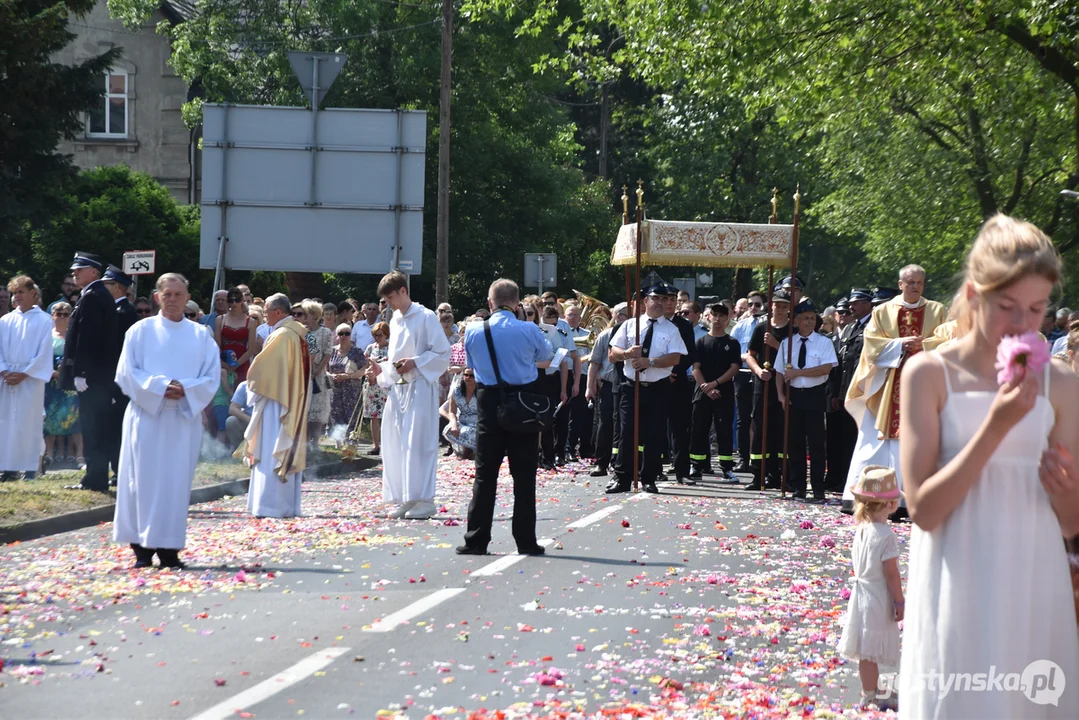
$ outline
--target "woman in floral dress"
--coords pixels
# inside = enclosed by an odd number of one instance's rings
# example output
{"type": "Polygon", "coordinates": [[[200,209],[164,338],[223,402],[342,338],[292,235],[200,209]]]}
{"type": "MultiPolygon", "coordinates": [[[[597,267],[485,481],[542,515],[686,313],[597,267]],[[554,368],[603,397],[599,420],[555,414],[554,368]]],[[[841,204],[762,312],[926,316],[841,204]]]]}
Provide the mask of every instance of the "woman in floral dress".
{"type": "Polygon", "coordinates": [[[360,400],[363,384],[363,371],[368,361],[362,351],[351,343],[351,326],[345,322],[336,327],[337,344],[334,348],[328,366],[328,373],[334,386],[334,394],[332,404],[330,421],[331,427],[345,426],[345,439],[350,438],[359,422],[359,413],[355,412],[360,400]]]}
{"type": "MultiPolygon", "coordinates": [[[[368,454],[375,455],[380,454],[381,420],[387,396],[387,391],[379,387],[377,383],[373,384],[365,380],[363,407],[363,418],[371,420],[373,449],[368,454]]],[[[389,327],[386,322],[379,322],[372,327],[372,335],[375,341],[366,348],[365,355],[370,362],[377,363],[388,361],[388,349],[389,327]]]]}
{"type": "Polygon", "coordinates": [[[79,420],[78,397],[76,391],[64,391],[60,386],[58,371],[64,355],[65,339],[73,306],[65,302],[56,302],[50,307],[54,325],[52,336],[54,373],[52,378],[45,386],[45,412],[44,429],[46,446],[45,461],[46,466],[53,462],[55,446],[58,438],[68,438],[68,450],[73,453],[76,464],[81,467],[85,462],[83,458],[83,445],[79,420]]]}

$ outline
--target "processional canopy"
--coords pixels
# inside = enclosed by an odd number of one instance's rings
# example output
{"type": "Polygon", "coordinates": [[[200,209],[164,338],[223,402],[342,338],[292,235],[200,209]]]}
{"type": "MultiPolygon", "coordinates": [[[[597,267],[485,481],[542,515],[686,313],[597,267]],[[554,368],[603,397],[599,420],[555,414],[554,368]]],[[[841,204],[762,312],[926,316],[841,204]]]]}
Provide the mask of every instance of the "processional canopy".
{"type": "MultiPolygon", "coordinates": [[[[647,266],[751,267],[785,266],[791,262],[795,232],[795,225],[698,222],[642,220],[641,264],[647,266]]],[[[621,226],[611,257],[612,265],[634,265],[636,261],[637,223],[629,223],[621,226]]]]}

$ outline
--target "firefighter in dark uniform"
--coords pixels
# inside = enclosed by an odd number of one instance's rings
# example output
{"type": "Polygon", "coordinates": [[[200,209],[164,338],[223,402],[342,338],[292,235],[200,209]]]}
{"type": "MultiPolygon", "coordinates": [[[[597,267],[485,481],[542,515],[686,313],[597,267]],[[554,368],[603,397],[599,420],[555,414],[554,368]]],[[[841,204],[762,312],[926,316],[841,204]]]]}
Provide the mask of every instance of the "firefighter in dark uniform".
{"type": "Polygon", "coordinates": [[[625,363],[619,398],[620,441],[615,481],[607,489],[608,493],[628,492],[632,486],[633,453],[640,452],[639,479],[645,492],[658,493],[656,482],[662,470],[661,454],[664,448],[671,389],[670,375],[683,356],[689,352],[677,327],[664,316],[666,288],[661,283],[645,291],[645,313],[622,324],[611,340],[609,359],[614,363],[625,363]],[[635,380],[639,385],[639,443],[634,448],[635,396],[635,380]]]}
{"type": "Polygon", "coordinates": [[[108,489],[108,469],[110,458],[114,378],[119,355],[118,336],[118,316],[114,299],[102,280],[104,265],[98,256],[87,253],[76,253],[71,269],[76,283],[82,290],[72,315],[66,336],[63,362],[61,368],[61,382],[64,389],[78,391],[80,421],[84,442],[84,456],[86,460],[86,472],[80,484],[68,488],[104,491],[108,489]]]}
{"type": "Polygon", "coordinates": [[[778,362],[777,353],[781,341],[787,337],[790,306],[790,290],[780,287],[773,292],[771,314],[768,320],[757,325],[752,335],[746,356],[746,362],[754,376],[753,434],[750,455],[753,478],[744,488],[754,490],[761,490],[761,470],[763,465],[766,488],[779,489],[783,454],[784,410],[777,393],[773,367],[778,362]],[[763,447],[763,440],[765,397],[765,380],[767,380],[768,426],[767,447],[763,447]]]}
{"type": "Polygon", "coordinates": [[[865,328],[871,318],[873,294],[866,288],[853,288],[847,298],[852,318],[840,334],[837,369],[831,374],[829,394],[832,399],[833,412],[829,414],[829,422],[834,422],[838,425],[829,435],[829,442],[837,442],[839,446],[829,453],[829,462],[837,464],[829,469],[829,488],[840,493],[845,486],[852,457],[857,443],[858,429],[853,419],[843,406],[849,388],[859,364],[863,346],[865,328]]]}
{"type": "Polygon", "coordinates": [[[677,314],[678,304],[678,289],[672,285],[663,283],[664,317],[675,325],[687,350],[670,376],[670,403],[667,417],[666,454],[671,461],[678,484],[683,484],[689,479],[691,471],[690,450],[692,407],[694,384],[690,377],[690,371],[696,359],[696,339],[692,324],[688,319],[677,314]]]}
{"type": "MultiPolygon", "coordinates": [[[[118,347],[122,349],[126,332],[139,318],[133,306],[127,298],[127,292],[134,280],[115,265],[108,265],[102,281],[114,299],[117,318],[118,347]]],[[[123,419],[129,400],[114,383],[110,433],[111,440],[110,461],[114,475],[118,477],[119,473],[118,467],[122,436],[123,419]]],[[[115,478],[109,483],[115,487],[115,478]]]]}

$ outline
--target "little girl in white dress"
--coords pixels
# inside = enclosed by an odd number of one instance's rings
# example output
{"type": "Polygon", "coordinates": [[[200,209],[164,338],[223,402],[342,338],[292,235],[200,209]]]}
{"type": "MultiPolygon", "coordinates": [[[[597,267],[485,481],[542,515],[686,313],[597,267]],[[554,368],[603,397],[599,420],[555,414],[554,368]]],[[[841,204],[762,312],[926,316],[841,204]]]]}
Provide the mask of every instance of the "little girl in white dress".
{"type": "Polygon", "coordinates": [[[846,658],[859,661],[859,673],[862,685],[861,707],[876,706],[879,710],[896,709],[898,700],[890,694],[878,693],[879,664],[897,666],[900,658],[900,639],[898,621],[902,620],[904,603],[898,563],[900,553],[897,537],[887,522],[888,515],[897,509],[900,495],[894,469],[879,466],[866,466],[854,489],[854,514],[857,524],[851,553],[854,575],[844,628],[839,644],[839,652],[846,658]]]}

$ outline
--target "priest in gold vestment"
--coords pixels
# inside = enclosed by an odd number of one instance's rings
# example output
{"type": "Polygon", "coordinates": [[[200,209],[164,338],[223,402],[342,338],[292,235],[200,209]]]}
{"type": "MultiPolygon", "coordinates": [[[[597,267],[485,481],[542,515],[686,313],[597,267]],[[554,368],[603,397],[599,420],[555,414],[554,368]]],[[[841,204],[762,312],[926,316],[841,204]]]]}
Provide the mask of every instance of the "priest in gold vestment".
{"type": "Polygon", "coordinates": [[[311,369],[305,327],[291,318],[289,299],[281,293],[266,299],[266,319],[272,330],[262,350],[252,361],[247,378],[247,390],[254,409],[243,442],[234,457],[242,458],[251,470],[247,510],[254,516],[282,518],[299,516],[302,478],[306,463],[306,437],[311,369]]]}
{"type": "Polygon", "coordinates": [[[859,433],[843,496],[843,512],[849,512],[854,501],[851,492],[866,465],[883,465],[894,469],[902,489],[898,446],[902,368],[911,356],[924,350],[931,350],[947,338],[935,334],[938,327],[947,322],[947,310],[941,303],[923,298],[925,271],[918,265],[909,265],[900,270],[899,283],[901,294],[877,306],[865,330],[863,350],[859,365],[846,396],[845,407],[857,424],[859,433]]]}

